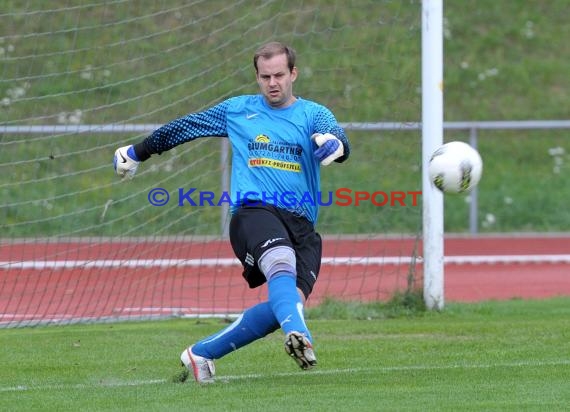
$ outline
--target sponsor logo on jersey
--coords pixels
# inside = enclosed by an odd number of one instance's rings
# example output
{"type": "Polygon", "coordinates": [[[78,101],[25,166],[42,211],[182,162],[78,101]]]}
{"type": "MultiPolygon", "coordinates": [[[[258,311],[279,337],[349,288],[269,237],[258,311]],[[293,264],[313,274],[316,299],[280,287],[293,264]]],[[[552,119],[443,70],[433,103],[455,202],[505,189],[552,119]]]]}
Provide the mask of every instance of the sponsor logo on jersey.
{"type": "Polygon", "coordinates": [[[301,165],[300,163],[303,152],[301,145],[284,142],[275,142],[268,136],[264,134],[259,134],[248,143],[249,160],[248,163],[249,167],[265,167],[288,171],[301,172],[301,165]]]}
{"type": "Polygon", "coordinates": [[[301,172],[301,165],[297,163],[281,161],[273,159],[265,158],[249,158],[248,163],[249,167],[268,167],[276,169],[284,170],[288,171],[301,172]]]}

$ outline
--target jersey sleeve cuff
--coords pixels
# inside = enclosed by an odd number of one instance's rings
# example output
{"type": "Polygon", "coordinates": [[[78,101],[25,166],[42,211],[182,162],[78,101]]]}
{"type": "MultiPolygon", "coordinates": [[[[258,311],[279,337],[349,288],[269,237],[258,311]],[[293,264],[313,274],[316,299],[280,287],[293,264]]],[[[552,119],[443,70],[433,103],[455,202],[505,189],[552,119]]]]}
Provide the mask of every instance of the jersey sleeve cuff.
{"type": "Polygon", "coordinates": [[[144,141],[138,143],[133,145],[133,148],[137,157],[141,162],[146,160],[151,157],[151,153],[148,149],[144,141]]]}

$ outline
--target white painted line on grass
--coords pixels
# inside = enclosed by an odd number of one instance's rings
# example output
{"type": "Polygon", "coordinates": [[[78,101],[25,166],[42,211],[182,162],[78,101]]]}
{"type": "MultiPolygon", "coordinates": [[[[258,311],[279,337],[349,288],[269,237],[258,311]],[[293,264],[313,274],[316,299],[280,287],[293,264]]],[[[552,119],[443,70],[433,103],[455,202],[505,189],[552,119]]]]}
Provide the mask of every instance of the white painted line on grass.
{"type": "MultiPolygon", "coordinates": [[[[323,376],[330,375],[361,373],[382,373],[430,370],[477,369],[506,368],[537,367],[566,366],[570,366],[570,360],[564,359],[549,361],[529,361],[511,362],[488,364],[462,364],[440,365],[410,365],[381,367],[375,368],[370,367],[356,368],[318,369],[306,371],[259,374],[251,374],[220,376],[216,377],[217,382],[225,382],[252,379],[263,379],[281,377],[293,377],[298,378],[309,377],[312,375],[319,375],[323,376]]],[[[35,385],[17,385],[0,387],[0,393],[45,390],[84,389],[94,389],[100,387],[131,387],[166,384],[167,383],[175,383],[170,379],[154,379],[144,380],[122,381],[115,378],[110,378],[108,382],[104,381],[90,384],[86,383],[78,384],[57,384],[35,385]]],[[[189,383],[194,384],[190,377],[189,383]]]]}

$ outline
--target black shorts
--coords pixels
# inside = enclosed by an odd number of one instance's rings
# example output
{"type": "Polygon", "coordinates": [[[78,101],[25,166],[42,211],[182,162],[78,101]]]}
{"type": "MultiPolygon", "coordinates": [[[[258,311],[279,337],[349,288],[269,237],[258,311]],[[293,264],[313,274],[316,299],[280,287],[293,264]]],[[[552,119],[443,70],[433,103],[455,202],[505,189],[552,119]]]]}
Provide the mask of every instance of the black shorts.
{"type": "Polygon", "coordinates": [[[235,254],[244,267],[243,275],[251,289],[257,287],[267,282],[265,276],[258,267],[258,261],[269,245],[273,246],[284,245],[291,247],[295,252],[297,276],[297,286],[308,299],[319,274],[322,252],[322,241],[320,235],[316,232],[313,224],[305,218],[270,205],[243,205],[233,213],[229,230],[231,244],[235,254]]]}

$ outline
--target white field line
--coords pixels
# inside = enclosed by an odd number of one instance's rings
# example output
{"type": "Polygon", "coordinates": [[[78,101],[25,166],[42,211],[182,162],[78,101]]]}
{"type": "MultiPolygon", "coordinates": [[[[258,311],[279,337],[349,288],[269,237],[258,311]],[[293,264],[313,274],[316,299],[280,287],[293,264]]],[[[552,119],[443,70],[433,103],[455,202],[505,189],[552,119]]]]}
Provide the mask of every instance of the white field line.
{"type": "MultiPolygon", "coordinates": [[[[221,376],[217,377],[217,381],[222,382],[257,379],[263,379],[279,377],[293,377],[299,379],[313,375],[335,375],[361,373],[380,373],[439,370],[451,370],[464,369],[468,370],[477,369],[543,367],[570,366],[570,359],[560,359],[551,361],[527,361],[483,364],[461,364],[439,365],[414,365],[386,367],[376,367],[323,369],[319,369],[303,372],[262,373],[250,374],[221,376]]],[[[167,384],[173,381],[166,379],[156,379],[125,381],[110,377],[107,381],[103,380],[99,382],[90,384],[85,383],[77,384],[14,385],[10,386],[0,386],[0,393],[48,390],[83,389],[92,389],[108,387],[132,387],[167,384]]]]}
{"type": "MultiPolygon", "coordinates": [[[[239,266],[240,262],[234,258],[198,258],[196,259],[102,259],[80,260],[34,260],[12,261],[0,261],[0,270],[27,269],[37,270],[56,269],[69,269],[110,268],[139,268],[170,267],[239,266]]],[[[544,254],[536,255],[470,255],[444,256],[444,262],[448,264],[510,264],[533,263],[543,264],[548,263],[570,263],[570,254],[562,254],[552,255],[544,254]]],[[[321,260],[323,265],[336,266],[367,265],[389,265],[410,264],[415,258],[403,256],[388,256],[380,257],[358,256],[350,257],[325,257],[321,260]]],[[[415,261],[422,262],[422,257],[417,257],[415,261]]]]}

